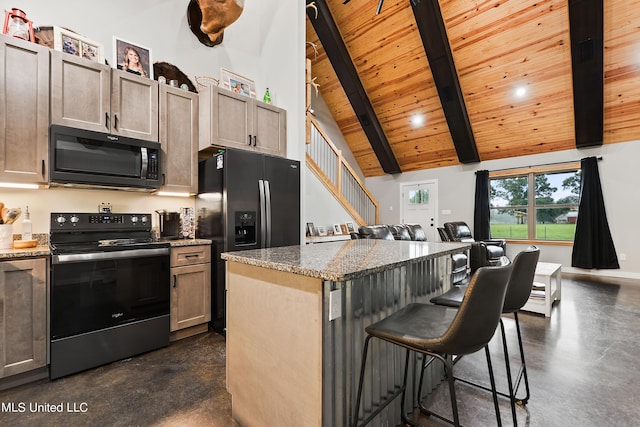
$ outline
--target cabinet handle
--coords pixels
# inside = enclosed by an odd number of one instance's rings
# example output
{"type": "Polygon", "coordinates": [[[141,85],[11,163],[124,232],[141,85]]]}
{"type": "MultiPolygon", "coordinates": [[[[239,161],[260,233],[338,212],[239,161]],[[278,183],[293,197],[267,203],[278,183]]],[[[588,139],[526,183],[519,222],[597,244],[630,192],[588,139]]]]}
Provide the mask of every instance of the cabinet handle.
{"type": "Polygon", "coordinates": [[[253,137],[253,146],[255,147],[257,143],[257,137],[255,134],[253,137]]]}
{"type": "Polygon", "coordinates": [[[177,275],[173,275],[173,288],[176,288],[177,286],[177,275]]]}
{"type": "Polygon", "coordinates": [[[248,145],[251,146],[252,144],[252,136],[250,133],[248,136],[248,141],[249,139],[248,145]]]}
{"type": "Polygon", "coordinates": [[[107,130],[109,129],[110,125],[110,120],[109,113],[107,112],[105,112],[105,126],[107,130]]]}
{"type": "Polygon", "coordinates": [[[162,175],[162,186],[165,186],[166,184],[166,175],[164,172],[162,175]]]}
{"type": "Polygon", "coordinates": [[[189,259],[194,258],[199,258],[199,255],[197,254],[187,254],[189,255],[185,255],[185,258],[189,259]]]}
{"type": "Polygon", "coordinates": [[[117,130],[118,130],[118,118],[117,114],[114,114],[114,129],[117,130]]]}
{"type": "Polygon", "coordinates": [[[43,159],[41,163],[41,173],[44,178],[45,176],[45,160],[43,159]]]}

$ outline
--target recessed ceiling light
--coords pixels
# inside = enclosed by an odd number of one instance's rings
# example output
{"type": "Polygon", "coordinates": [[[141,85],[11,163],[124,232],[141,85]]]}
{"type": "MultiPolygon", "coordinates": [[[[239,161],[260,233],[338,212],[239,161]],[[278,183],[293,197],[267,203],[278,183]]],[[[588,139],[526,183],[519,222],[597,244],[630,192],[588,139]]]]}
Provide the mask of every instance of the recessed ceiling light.
{"type": "Polygon", "coordinates": [[[423,115],[419,114],[414,114],[411,118],[411,124],[415,127],[417,127],[423,125],[425,121],[425,117],[423,115]]]}
{"type": "Polygon", "coordinates": [[[527,92],[527,88],[524,86],[520,86],[515,89],[515,96],[519,98],[522,98],[526,96],[527,92]]]}

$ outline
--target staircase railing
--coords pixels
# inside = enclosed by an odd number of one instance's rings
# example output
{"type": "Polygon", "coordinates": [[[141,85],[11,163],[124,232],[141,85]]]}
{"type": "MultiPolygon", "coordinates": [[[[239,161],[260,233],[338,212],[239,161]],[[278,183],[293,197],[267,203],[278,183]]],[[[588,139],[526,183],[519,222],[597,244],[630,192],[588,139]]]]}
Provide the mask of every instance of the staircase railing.
{"type": "Polygon", "coordinates": [[[378,203],[355,172],[343,157],[341,151],[337,149],[315,119],[310,114],[307,118],[307,137],[306,164],[311,170],[323,183],[355,220],[360,225],[377,224],[379,219],[379,207],[378,203]]]}

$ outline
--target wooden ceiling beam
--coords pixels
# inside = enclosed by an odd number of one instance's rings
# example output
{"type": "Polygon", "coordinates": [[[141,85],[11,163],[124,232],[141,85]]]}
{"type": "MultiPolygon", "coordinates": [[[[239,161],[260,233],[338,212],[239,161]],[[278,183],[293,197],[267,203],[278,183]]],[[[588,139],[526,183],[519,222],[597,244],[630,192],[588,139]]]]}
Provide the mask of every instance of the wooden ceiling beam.
{"type": "Polygon", "coordinates": [[[393,174],[402,172],[400,167],[377,117],[372,105],[364,88],[339,31],[325,0],[307,0],[306,4],[315,3],[315,8],[307,7],[307,14],[330,61],[368,140],[384,172],[389,174],[393,174]]]}
{"type": "Polygon", "coordinates": [[[603,0],[569,0],[569,15],[574,103],[574,114],[576,147],[580,148],[603,144],[604,128],[604,13],[603,0]]]}
{"type": "Polygon", "coordinates": [[[437,0],[411,0],[411,5],[433,77],[459,161],[464,164],[479,162],[480,160],[458,77],[440,8],[437,0]]]}

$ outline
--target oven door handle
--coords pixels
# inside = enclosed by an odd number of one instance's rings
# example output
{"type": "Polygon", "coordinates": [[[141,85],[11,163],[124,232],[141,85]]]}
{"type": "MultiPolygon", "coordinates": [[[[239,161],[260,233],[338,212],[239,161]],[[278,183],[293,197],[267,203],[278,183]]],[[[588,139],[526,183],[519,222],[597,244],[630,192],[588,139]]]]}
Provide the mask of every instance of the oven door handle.
{"type": "Polygon", "coordinates": [[[95,261],[114,260],[128,258],[136,258],[170,254],[170,247],[164,247],[162,248],[140,249],[127,250],[108,252],[100,252],[81,254],[70,254],[56,255],[52,256],[52,264],[60,264],[72,262],[95,261]]]}

